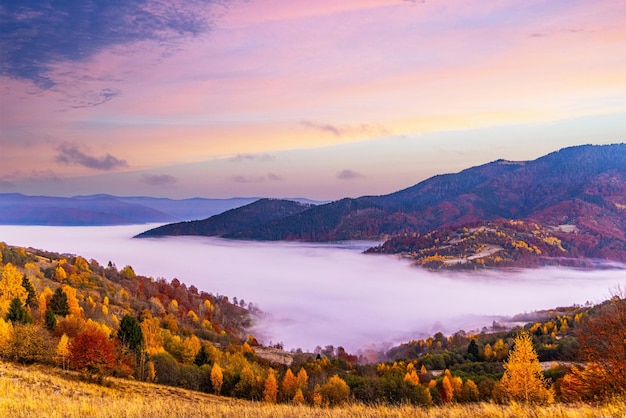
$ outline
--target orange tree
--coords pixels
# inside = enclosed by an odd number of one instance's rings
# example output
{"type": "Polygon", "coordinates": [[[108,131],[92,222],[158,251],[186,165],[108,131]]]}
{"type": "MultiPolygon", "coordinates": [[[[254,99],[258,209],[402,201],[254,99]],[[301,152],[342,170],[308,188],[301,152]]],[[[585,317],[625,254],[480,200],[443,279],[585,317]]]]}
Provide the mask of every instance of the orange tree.
{"type": "Polygon", "coordinates": [[[79,334],[71,341],[69,349],[70,351],[69,359],[71,367],[80,372],[89,379],[94,379],[101,381],[105,377],[111,374],[116,365],[116,351],[112,340],[107,337],[99,330],[88,328],[79,334]]]}

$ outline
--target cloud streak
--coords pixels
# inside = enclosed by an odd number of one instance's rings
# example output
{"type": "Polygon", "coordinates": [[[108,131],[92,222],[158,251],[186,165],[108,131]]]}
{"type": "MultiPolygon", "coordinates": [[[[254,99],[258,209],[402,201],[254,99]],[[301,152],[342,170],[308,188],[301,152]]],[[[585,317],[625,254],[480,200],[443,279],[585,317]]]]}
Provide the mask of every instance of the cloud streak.
{"type": "Polygon", "coordinates": [[[254,161],[267,162],[275,160],[275,157],[269,154],[250,154],[242,153],[236,155],[228,160],[233,163],[248,162],[254,161]]]}
{"type": "Polygon", "coordinates": [[[344,180],[351,180],[366,177],[360,173],[350,169],[345,169],[336,174],[337,179],[344,180]]]}
{"type": "Polygon", "coordinates": [[[176,177],[169,175],[164,174],[160,175],[146,174],[141,177],[141,182],[153,186],[167,186],[175,183],[179,180],[176,177]]]}
{"type": "Polygon", "coordinates": [[[108,153],[104,156],[99,157],[91,156],[80,150],[77,146],[70,143],[62,143],[57,149],[58,153],[55,158],[58,163],[70,165],[79,165],[88,168],[103,171],[109,171],[118,168],[128,167],[127,161],[119,159],[108,153]]]}
{"type": "Polygon", "coordinates": [[[267,175],[254,177],[241,175],[235,175],[230,177],[230,180],[235,183],[245,184],[252,183],[262,183],[268,181],[273,182],[278,181],[282,181],[285,179],[276,173],[268,172],[267,175]]]}
{"type": "Polygon", "coordinates": [[[381,136],[390,134],[390,131],[382,125],[374,124],[344,125],[337,125],[326,123],[321,123],[308,120],[302,120],[298,123],[305,128],[333,135],[338,137],[354,135],[372,135],[381,136]]]}

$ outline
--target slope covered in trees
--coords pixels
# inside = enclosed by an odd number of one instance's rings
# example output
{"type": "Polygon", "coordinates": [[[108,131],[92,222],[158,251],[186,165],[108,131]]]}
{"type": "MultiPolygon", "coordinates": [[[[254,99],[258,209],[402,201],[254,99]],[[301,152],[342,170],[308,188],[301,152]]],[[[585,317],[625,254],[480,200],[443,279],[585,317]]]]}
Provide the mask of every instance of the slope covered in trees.
{"type": "Polygon", "coordinates": [[[296,214],[309,209],[311,205],[294,201],[275,199],[261,199],[257,201],[239,208],[230,210],[203,220],[183,222],[166,225],[149,230],[136,236],[136,238],[185,235],[220,236],[232,236],[239,233],[244,234],[256,225],[270,222],[296,214]]]}
{"type": "MultiPolygon", "coordinates": [[[[367,196],[354,199],[348,198],[313,207],[296,206],[290,211],[277,201],[262,201],[201,221],[167,225],[139,236],[184,235],[208,235],[239,239],[324,241],[366,239],[393,239],[377,252],[407,254],[406,246],[426,251],[416,259],[422,264],[423,258],[443,255],[441,251],[430,253],[435,248],[463,260],[459,267],[472,267],[472,263],[465,263],[472,254],[453,252],[461,246],[446,249],[443,245],[420,247],[425,235],[436,235],[440,240],[456,228],[474,228],[491,229],[494,222],[513,242],[522,231],[506,230],[504,219],[535,225],[544,237],[548,235],[562,241],[564,253],[549,251],[534,254],[501,250],[498,256],[504,263],[478,257],[488,265],[524,265],[559,264],[563,258],[576,259],[593,259],[626,262],[626,143],[603,146],[581,146],[562,149],[533,161],[515,162],[500,160],[456,173],[436,176],[409,188],[385,196],[367,196]]],[[[499,246],[489,239],[481,244],[488,246],[499,246]]],[[[573,262],[578,265],[590,264],[585,262],[573,262]]]]}
{"type": "Polygon", "coordinates": [[[448,337],[438,333],[429,338],[411,341],[390,350],[383,361],[367,351],[354,355],[337,346],[318,347],[314,353],[285,353],[291,361],[276,363],[263,357],[264,348],[246,331],[255,306],[187,287],[175,279],[170,282],[137,275],[129,265],[119,270],[111,262],[105,267],[91,259],[0,245],[0,356],[2,360],[26,364],[39,363],[77,371],[89,381],[101,381],[109,376],[125,377],[222,395],[264,402],[338,406],[350,401],[367,404],[432,405],[486,401],[507,402],[511,399],[523,402],[596,401],[620,395],[625,387],[626,355],[623,348],[626,302],[621,293],[597,306],[561,308],[513,319],[528,324],[511,330],[497,326],[472,333],[460,331],[448,337]],[[529,371],[536,384],[530,392],[521,382],[529,379],[529,371]],[[538,368],[539,361],[554,363],[548,370],[538,368]]]}
{"type": "Polygon", "coordinates": [[[443,269],[479,269],[497,267],[526,267],[556,265],[583,268],[616,268],[621,266],[606,261],[617,261],[626,262],[626,242],[623,238],[606,236],[589,232],[582,232],[574,225],[570,224],[547,227],[531,221],[500,220],[487,222],[475,222],[456,228],[441,228],[425,234],[407,234],[389,239],[379,246],[368,249],[366,252],[372,254],[398,254],[416,264],[432,270],[443,269]]]}

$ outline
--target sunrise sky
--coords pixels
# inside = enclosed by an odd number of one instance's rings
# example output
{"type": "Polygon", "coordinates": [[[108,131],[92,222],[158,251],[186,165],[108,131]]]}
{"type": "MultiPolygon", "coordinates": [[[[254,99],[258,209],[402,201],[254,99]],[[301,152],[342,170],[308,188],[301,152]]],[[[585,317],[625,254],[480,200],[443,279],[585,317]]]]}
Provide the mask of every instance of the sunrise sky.
{"type": "Polygon", "coordinates": [[[85,0],[17,1],[0,0],[0,191],[61,196],[100,193],[159,196],[171,198],[257,196],[326,199],[390,193],[432,176],[503,158],[513,160],[533,159],[563,147],[587,143],[600,144],[626,141],[626,2],[610,0],[491,1],[449,0],[288,0],[211,1],[195,0],[85,0]]]}

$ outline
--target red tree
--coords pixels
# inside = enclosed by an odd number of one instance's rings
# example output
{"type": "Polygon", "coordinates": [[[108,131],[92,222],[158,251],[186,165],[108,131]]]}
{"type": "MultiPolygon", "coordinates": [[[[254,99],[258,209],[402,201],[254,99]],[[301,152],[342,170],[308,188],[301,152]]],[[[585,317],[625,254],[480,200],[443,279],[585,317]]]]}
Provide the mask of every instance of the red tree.
{"type": "Polygon", "coordinates": [[[87,329],[77,335],[70,344],[70,352],[69,359],[72,368],[81,372],[89,379],[95,378],[100,381],[114,370],[116,363],[116,355],[113,342],[100,331],[91,329],[87,329]]]}

